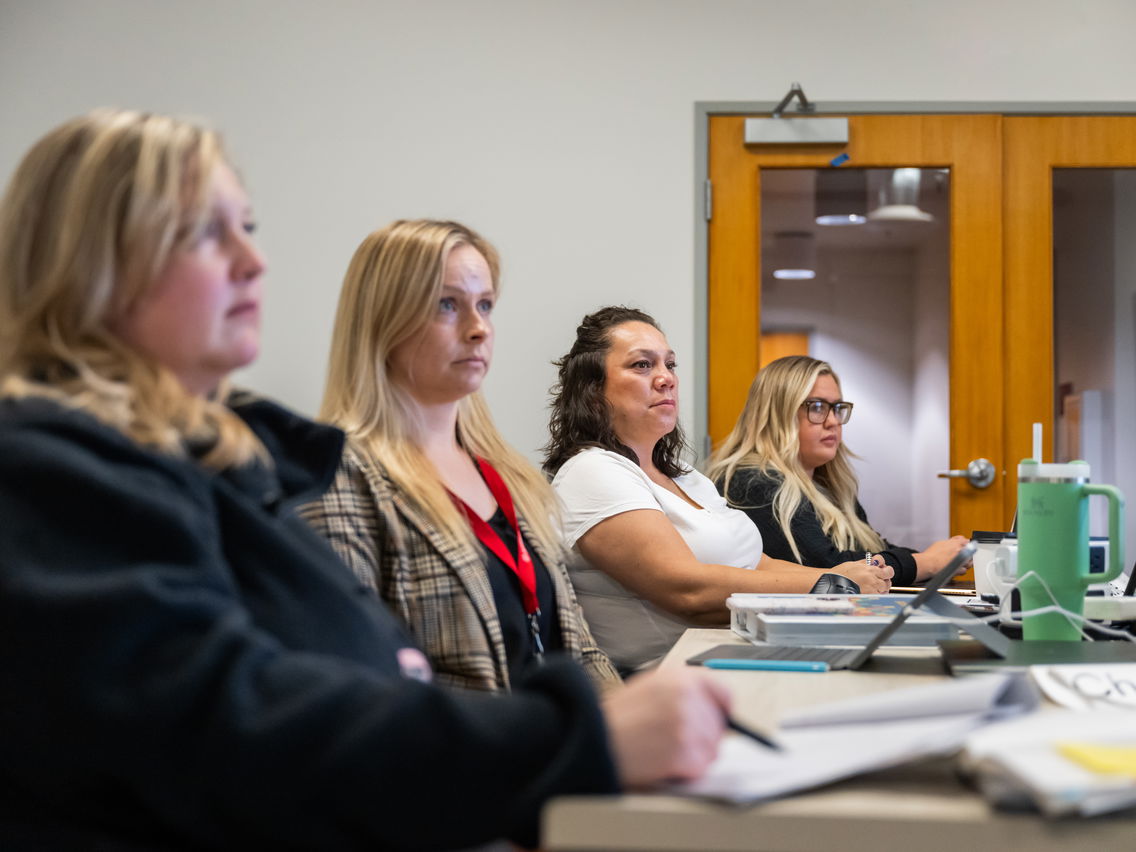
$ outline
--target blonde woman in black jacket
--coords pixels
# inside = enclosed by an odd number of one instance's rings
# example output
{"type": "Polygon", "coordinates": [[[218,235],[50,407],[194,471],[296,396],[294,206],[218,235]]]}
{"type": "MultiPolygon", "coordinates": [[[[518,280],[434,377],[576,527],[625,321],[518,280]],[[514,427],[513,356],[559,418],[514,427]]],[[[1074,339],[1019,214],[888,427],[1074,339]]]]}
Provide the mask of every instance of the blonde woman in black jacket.
{"type": "Polygon", "coordinates": [[[746,512],[758,527],[769,555],[825,570],[869,552],[893,568],[895,585],[907,585],[930,577],[948,563],[968,539],[960,535],[938,542],[919,552],[887,542],[870,524],[857,496],[858,484],[841,430],[852,414],[853,404],[843,399],[839,379],[828,363],[805,356],[788,356],[771,362],[756,375],[736,426],[710,459],[708,474],[731,505],[746,512]]]}
{"type": "Polygon", "coordinates": [[[68,122],[39,141],[16,170],[0,208],[0,665],[6,689],[0,708],[0,832],[5,850],[81,849],[435,849],[468,846],[506,836],[534,845],[539,808],[552,795],[615,789],[701,773],[714,755],[728,698],[701,680],[665,676],[630,685],[601,708],[583,672],[571,662],[543,665],[505,698],[448,691],[428,682],[431,667],[401,628],[293,510],[328,486],[343,436],[264,402],[232,400],[225,377],[257,356],[264,261],[253,239],[250,204],[213,131],[142,112],[101,111],[68,122]]]}

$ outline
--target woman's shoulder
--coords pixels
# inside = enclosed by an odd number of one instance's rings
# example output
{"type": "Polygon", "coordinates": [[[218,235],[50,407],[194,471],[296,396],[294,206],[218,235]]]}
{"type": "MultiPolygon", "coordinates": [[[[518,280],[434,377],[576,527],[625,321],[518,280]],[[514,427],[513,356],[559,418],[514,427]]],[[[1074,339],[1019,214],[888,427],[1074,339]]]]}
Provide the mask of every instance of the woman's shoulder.
{"type": "Polygon", "coordinates": [[[593,525],[615,514],[636,509],[660,509],[659,500],[648,477],[635,463],[611,451],[590,447],[573,456],[558,472],[552,484],[559,498],[564,515],[566,540],[570,546],[593,525]]]}
{"type": "Polygon", "coordinates": [[[349,435],[345,441],[334,481],[329,491],[340,491],[364,492],[377,502],[389,499],[398,490],[383,462],[358,439],[349,435]]]}
{"type": "Polygon", "coordinates": [[[31,439],[37,436],[67,436],[76,441],[87,440],[91,442],[107,441],[130,446],[135,445],[125,434],[78,407],[48,396],[25,395],[0,397],[0,437],[7,439],[31,439]]]}
{"type": "Polygon", "coordinates": [[[673,481],[685,490],[692,487],[697,488],[708,488],[712,490],[716,490],[712,481],[704,474],[693,467],[673,478],[673,481]]]}
{"type": "Polygon", "coordinates": [[[327,490],[331,485],[342,456],[345,436],[338,428],[311,420],[270,399],[240,388],[232,392],[225,403],[257,436],[272,460],[276,475],[286,495],[302,500],[309,499],[327,490]]]}
{"type": "MultiPolygon", "coordinates": [[[[362,440],[355,436],[348,435],[333,483],[321,500],[323,510],[345,515],[362,515],[387,523],[397,516],[421,525],[428,522],[414,495],[395,479],[381,455],[376,453],[362,440]]],[[[422,471],[423,476],[435,474],[422,471]]]]}
{"type": "Polygon", "coordinates": [[[162,454],[136,443],[124,433],[84,410],[47,397],[27,396],[18,398],[0,398],[0,461],[16,464],[27,464],[29,457],[42,456],[54,458],[59,465],[84,460],[90,463],[100,459],[105,463],[124,467],[137,466],[182,470],[192,467],[175,457],[162,454]]]}
{"type": "Polygon", "coordinates": [[[91,493],[91,489],[122,495],[122,499],[154,500],[158,495],[183,494],[198,501],[207,501],[211,477],[191,460],[162,453],[140,445],[118,430],[85,411],[45,397],[0,398],[0,488],[21,489],[32,481],[48,485],[55,501],[64,501],[69,495],[70,483],[84,482],[84,493],[91,493]]]}
{"type": "Polygon", "coordinates": [[[347,470],[369,472],[378,477],[386,478],[386,469],[382,462],[365,448],[358,438],[348,435],[345,440],[343,451],[340,461],[340,467],[347,470]]]}
{"type": "MultiPolygon", "coordinates": [[[[759,500],[765,498],[771,498],[781,486],[783,478],[779,473],[756,466],[741,466],[735,469],[729,481],[727,497],[735,502],[759,500]]],[[[720,478],[716,484],[722,488],[723,482],[720,478]]]]}
{"type": "MultiPolygon", "coordinates": [[[[300,507],[299,514],[312,527],[335,543],[338,537],[360,536],[368,541],[378,539],[382,528],[387,522],[395,488],[387,476],[385,467],[355,440],[348,436],[331,485],[317,498],[300,507]]],[[[369,584],[374,582],[369,569],[360,569],[354,563],[354,552],[349,550],[345,556],[362,579],[369,584]]]]}
{"type": "Polygon", "coordinates": [[[569,481],[577,481],[597,475],[610,476],[613,471],[620,471],[646,480],[646,476],[636,463],[613,451],[598,447],[588,447],[577,453],[564,463],[553,478],[554,487],[569,481]]]}

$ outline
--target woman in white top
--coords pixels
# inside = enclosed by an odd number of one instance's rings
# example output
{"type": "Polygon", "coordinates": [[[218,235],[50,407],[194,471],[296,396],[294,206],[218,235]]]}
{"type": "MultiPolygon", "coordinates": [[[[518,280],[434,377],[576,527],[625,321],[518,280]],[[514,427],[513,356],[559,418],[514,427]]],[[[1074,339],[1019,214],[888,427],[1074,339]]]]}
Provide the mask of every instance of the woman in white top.
{"type": "MultiPolygon", "coordinates": [[[[729,507],[708,479],[680,461],[685,444],[678,420],[678,386],[674,354],[654,320],[640,310],[610,306],[583,318],[571,351],[560,360],[544,468],[564,504],[565,542],[578,555],[570,569],[580,602],[596,640],[621,670],[632,670],[653,663],[666,652],[688,626],[724,624],[729,618],[724,601],[733,592],[808,592],[823,572],[763,555],[760,533],[744,513],[729,507]]],[[[866,592],[887,592],[893,569],[879,562],[850,561],[829,570],[851,577],[866,592]]]]}

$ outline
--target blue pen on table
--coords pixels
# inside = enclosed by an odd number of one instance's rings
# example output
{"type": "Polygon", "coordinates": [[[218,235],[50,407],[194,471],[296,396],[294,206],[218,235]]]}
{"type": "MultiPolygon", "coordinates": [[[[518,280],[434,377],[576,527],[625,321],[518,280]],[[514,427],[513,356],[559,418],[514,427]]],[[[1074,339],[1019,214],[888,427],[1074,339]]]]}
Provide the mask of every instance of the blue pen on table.
{"type": "Polygon", "coordinates": [[[830,666],[826,661],[804,660],[750,659],[713,658],[702,661],[703,666],[711,669],[798,672],[827,672],[830,666]]]}
{"type": "Polygon", "coordinates": [[[783,750],[782,746],[778,743],[765,735],[758,732],[731,717],[727,717],[727,727],[736,732],[754,740],[759,743],[773,750],[779,751],[783,750]]]}

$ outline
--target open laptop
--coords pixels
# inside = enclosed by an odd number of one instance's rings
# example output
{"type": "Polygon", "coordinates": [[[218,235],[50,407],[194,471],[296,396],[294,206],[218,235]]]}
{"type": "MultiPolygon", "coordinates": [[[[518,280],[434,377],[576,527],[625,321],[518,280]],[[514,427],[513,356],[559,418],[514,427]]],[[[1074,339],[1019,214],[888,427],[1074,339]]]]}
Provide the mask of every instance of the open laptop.
{"type": "Polygon", "coordinates": [[[912,614],[932,600],[937,600],[948,608],[942,613],[956,619],[962,612],[961,608],[936,593],[971,559],[976,549],[974,543],[968,543],[946,566],[930,578],[923,589],[861,649],[822,648],[768,645],[720,645],[688,659],[687,664],[700,664],[711,659],[728,659],[825,662],[830,669],[858,669],[866,663],[877,649],[903,625],[912,614]]]}

